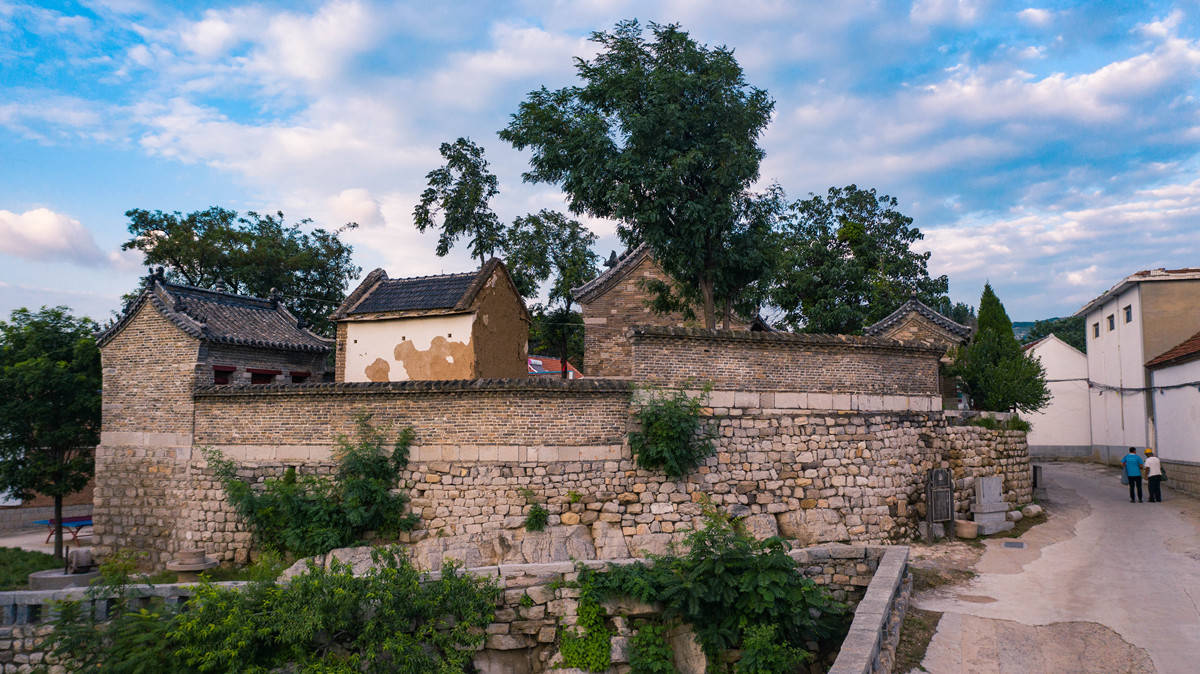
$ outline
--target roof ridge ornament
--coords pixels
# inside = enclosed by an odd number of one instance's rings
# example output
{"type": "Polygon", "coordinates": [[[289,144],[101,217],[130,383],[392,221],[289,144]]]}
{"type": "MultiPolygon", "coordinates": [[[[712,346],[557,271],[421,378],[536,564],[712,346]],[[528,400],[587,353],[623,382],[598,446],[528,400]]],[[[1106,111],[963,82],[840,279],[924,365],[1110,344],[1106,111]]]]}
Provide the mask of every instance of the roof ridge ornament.
{"type": "Polygon", "coordinates": [[[226,283],[222,277],[218,276],[214,285],[214,291],[225,293],[229,292],[226,283]]]}

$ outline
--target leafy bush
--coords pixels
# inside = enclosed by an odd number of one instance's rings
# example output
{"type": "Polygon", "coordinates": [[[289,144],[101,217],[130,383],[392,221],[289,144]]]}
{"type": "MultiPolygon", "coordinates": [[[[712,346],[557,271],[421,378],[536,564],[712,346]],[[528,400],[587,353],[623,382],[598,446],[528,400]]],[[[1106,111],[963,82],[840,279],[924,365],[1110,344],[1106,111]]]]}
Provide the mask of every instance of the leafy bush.
{"type": "MultiPolygon", "coordinates": [[[[752,537],[740,523],[710,508],[705,514],[705,526],[690,533],[685,542],[688,550],[683,556],[653,556],[651,565],[640,563],[623,566],[609,566],[602,573],[581,568],[580,584],[594,587],[598,597],[629,596],[645,602],[662,602],[664,620],[680,620],[691,625],[710,663],[717,663],[722,652],[762,642],[762,634],[753,629],[766,625],[777,630],[773,639],[800,653],[809,640],[831,645],[843,636],[847,627],[848,607],[832,599],[830,592],[802,575],[797,563],[788,554],[783,540],[775,537],[760,541],[752,537]]],[[[784,655],[762,652],[758,657],[770,662],[784,655]]]]}
{"type": "Polygon", "coordinates": [[[38,571],[62,567],[62,562],[49,554],[17,548],[0,547],[0,591],[18,590],[26,588],[29,574],[38,571]]]}
{"type": "Polygon", "coordinates": [[[712,436],[702,421],[704,400],[711,388],[711,384],[704,386],[704,395],[694,398],[682,390],[671,393],[647,391],[650,397],[634,414],[642,429],[629,434],[630,446],[639,466],[648,470],[662,471],[671,478],[681,478],[692,472],[707,457],[715,452],[712,436]]]}
{"type": "Polygon", "coordinates": [[[549,513],[542,505],[535,503],[531,505],[524,524],[526,531],[543,531],[547,525],[549,513]]]}
{"type": "Polygon", "coordinates": [[[735,670],[736,674],[792,674],[803,664],[812,658],[812,654],[802,649],[794,647],[778,638],[776,626],[767,624],[759,624],[746,627],[740,660],[736,662],[735,670]]]}
{"type": "Polygon", "coordinates": [[[629,663],[631,667],[631,674],[675,674],[676,670],[674,666],[673,651],[666,639],[667,625],[650,622],[642,625],[630,640],[629,657],[629,663]]]}
{"type": "Polygon", "coordinates": [[[1031,425],[1028,421],[1021,419],[1018,415],[1014,415],[1003,421],[1001,421],[989,416],[982,416],[974,417],[968,420],[968,424],[992,430],[1014,430],[1027,432],[1031,429],[1031,425]]]}
{"type": "Polygon", "coordinates": [[[612,634],[605,625],[605,614],[597,599],[594,589],[584,584],[581,588],[577,611],[577,626],[582,632],[572,629],[564,629],[560,636],[560,650],[565,666],[595,672],[603,672],[611,666],[611,640],[612,634]]]}
{"type": "Polygon", "coordinates": [[[354,442],[339,436],[334,457],[338,465],[333,478],[310,475],[298,477],[294,468],[289,467],[282,478],[268,480],[260,492],[237,476],[237,465],[214,449],[203,450],[210,467],[221,482],[232,504],[263,547],[301,557],[317,555],[358,542],[369,531],[387,536],[414,528],[418,517],[405,511],[407,496],[393,491],[400,473],[406,467],[413,434],[411,429],[405,429],[398,436],[390,453],[385,450],[385,433],[371,425],[369,414],[356,416],[357,432],[354,442]]]}
{"type": "Polygon", "coordinates": [[[354,576],[349,566],[333,561],[330,569],[313,568],[284,585],[258,581],[239,589],[204,583],[180,611],[160,605],[135,611],[125,609],[129,586],[103,586],[118,597],[112,622],[96,623],[76,601],[62,604],[48,643],[54,656],[71,671],[90,672],[416,672],[467,672],[474,651],[481,645],[501,591],[491,581],[462,573],[458,566],[446,564],[437,580],[426,582],[406,558],[395,549],[374,551],[377,566],[361,576],[354,576]]]}

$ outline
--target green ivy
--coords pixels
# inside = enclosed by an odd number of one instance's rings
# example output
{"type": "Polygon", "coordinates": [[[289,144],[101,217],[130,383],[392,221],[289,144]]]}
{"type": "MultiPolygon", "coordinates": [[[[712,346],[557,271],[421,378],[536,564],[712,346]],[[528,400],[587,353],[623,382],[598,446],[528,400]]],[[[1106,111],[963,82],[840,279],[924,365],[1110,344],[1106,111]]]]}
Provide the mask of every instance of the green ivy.
{"type": "MultiPolygon", "coordinates": [[[[776,630],[774,640],[800,652],[810,640],[832,647],[843,637],[848,626],[848,607],[834,600],[828,590],[802,575],[800,567],[787,553],[786,543],[776,536],[759,542],[740,523],[717,511],[707,509],[703,527],[688,534],[685,555],[652,557],[651,562],[609,567],[602,571],[580,570],[580,586],[592,588],[598,597],[629,596],[644,602],[661,602],[665,621],[678,620],[691,625],[710,663],[719,663],[723,652],[744,647],[751,636],[762,637],[757,626],[770,625],[776,630]]],[[[762,660],[773,660],[777,656],[764,653],[762,660]]]]}
{"type": "Polygon", "coordinates": [[[692,397],[683,391],[666,392],[646,389],[647,399],[634,414],[641,429],[629,433],[630,446],[638,465],[647,470],[661,471],[673,478],[684,478],[716,451],[712,435],[703,422],[704,401],[713,386],[706,384],[702,396],[692,397]]]}
{"type": "Polygon", "coordinates": [[[339,436],[334,456],[337,464],[333,477],[309,475],[298,476],[294,467],[289,467],[282,478],[267,480],[262,490],[257,490],[238,476],[238,466],[214,449],[202,449],[210,468],[221,482],[231,503],[264,548],[303,557],[317,555],[361,541],[368,531],[387,536],[413,529],[418,521],[417,515],[406,513],[407,495],[394,492],[400,473],[406,468],[413,431],[405,428],[397,437],[390,452],[385,449],[385,433],[371,424],[369,415],[361,414],[356,417],[357,432],[354,441],[339,436]]]}
{"type": "Polygon", "coordinates": [[[374,551],[375,567],[356,577],[350,567],[334,560],[329,569],[313,568],[283,584],[257,581],[241,588],[227,588],[204,582],[180,611],[160,604],[136,611],[127,609],[128,586],[106,586],[101,590],[118,596],[111,622],[98,623],[76,601],[61,604],[46,645],[60,664],[73,672],[160,672],[201,673],[242,672],[426,672],[448,674],[470,671],[473,654],[482,645],[502,591],[491,580],[464,573],[458,565],[445,564],[436,580],[426,580],[397,549],[374,551]]]}
{"type": "Polygon", "coordinates": [[[629,662],[632,674],[676,674],[673,651],[666,639],[668,627],[662,623],[647,622],[636,631],[629,643],[629,662]]]}
{"type": "Polygon", "coordinates": [[[563,629],[560,636],[560,649],[565,667],[582,669],[592,672],[603,672],[611,666],[611,640],[612,634],[605,625],[605,614],[593,590],[585,585],[581,585],[577,614],[577,626],[583,632],[573,629],[563,629]]]}

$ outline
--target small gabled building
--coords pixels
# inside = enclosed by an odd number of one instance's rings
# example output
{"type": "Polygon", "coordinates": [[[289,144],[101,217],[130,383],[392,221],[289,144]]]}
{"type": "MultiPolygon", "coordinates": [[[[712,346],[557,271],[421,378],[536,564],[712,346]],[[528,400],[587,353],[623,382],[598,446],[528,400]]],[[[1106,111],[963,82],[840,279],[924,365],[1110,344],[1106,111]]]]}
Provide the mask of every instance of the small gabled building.
{"type": "Polygon", "coordinates": [[[1029,454],[1035,457],[1057,457],[1088,458],[1092,455],[1087,356],[1055,335],[1051,334],[1036,341],[1023,345],[1023,350],[1042,364],[1051,397],[1047,406],[1026,416],[1031,425],[1027,438],[1029,454]]]}
{"type": "Polygon", "coordinates": [[[929,307],[915,298],[911,298],[886,317],[875,323],[864,328],[864,335],[920,343],[927,346],[942,347],[946,350],[968,343],[972,331],[970,327],[956,322],[929,307]]]}
{"type": "Polygon", "coordinates": [[[383,269],[372,270],[330,317],[337,324],[336,382],[372,382],[526,377],[527,373],[527,348],[530,319],[523,301],[502,262],[493,258],[474,272],[391,279],[383,269]]]}

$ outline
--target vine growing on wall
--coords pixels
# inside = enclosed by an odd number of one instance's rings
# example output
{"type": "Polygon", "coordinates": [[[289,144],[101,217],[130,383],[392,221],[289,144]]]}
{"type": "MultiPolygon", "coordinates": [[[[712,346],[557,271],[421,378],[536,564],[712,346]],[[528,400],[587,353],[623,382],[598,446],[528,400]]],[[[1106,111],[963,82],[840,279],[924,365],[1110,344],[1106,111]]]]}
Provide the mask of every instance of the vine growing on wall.
{"type": "Polygon", "coordinates": [[[662,471],[671,478],[680,479],[694,471],[706,458],[716,452],[712,434],[704,422],[704,404],[712,388],[712,384],[706,384],[701,395],[694,398],[683,391],[668,392],[645,388],[646,399],[634,414],[641,428],[629,434],[630,447],[639,466],[647,470],[662,471]]]}
{"type": "Polygon", "coordinates": [[[238,466],[216,449],[202,449],[210,469],[221,483],[231,503],[263,548],[302,557],[317,555],[361,541],[368,532],[388,536],[413,529],[418,521],[417,515],[406,512],[407,494],[395,491],[400,474],[407,465],[413,431],[408,427],[399,433],[388,451],[385,431],[372,425],[368,414],[360,414],[355,417],[356,433],[353,439],[339,436],[334,454],[336,466],[333,476],[298,475],[294,467],[289,467],[281,478],[268,479],[260,491],[238,475],[238,466]]]}

